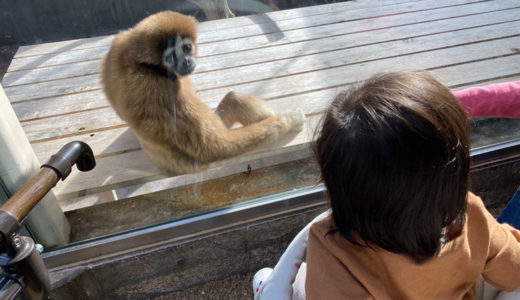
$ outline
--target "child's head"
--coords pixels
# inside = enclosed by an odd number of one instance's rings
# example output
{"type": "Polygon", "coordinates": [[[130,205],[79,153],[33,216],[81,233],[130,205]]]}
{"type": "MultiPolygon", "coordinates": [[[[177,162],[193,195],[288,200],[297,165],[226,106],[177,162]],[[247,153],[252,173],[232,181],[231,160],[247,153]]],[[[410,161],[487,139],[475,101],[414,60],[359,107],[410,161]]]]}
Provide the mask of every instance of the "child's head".
{"type": "Polygon", "coordinates": [[[322,177],[329,193],[335,224],[341,234],[353,242],[352,233],[370,245],[378,246],[392,252],[408,254],[419,262],[435,254],[441,248],[441,238],[450,238],[455,232],[453,224],[463,221],[468,186],[469,164],[469,124],[464,110],[448,89],[426,73],[418,70],[377,75],[355,88],[339,94],[334,100],[326,114],[315,145],[315,152],[321,169],[322,177]]]}

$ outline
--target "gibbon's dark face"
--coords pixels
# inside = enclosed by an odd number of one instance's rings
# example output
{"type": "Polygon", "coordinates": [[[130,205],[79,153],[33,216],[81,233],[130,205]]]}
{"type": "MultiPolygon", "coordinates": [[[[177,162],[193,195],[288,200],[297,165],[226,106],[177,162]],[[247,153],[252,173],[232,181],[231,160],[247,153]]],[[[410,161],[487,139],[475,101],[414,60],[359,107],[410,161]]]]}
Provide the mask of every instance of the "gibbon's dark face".
{"type": "Polygon", "coordinates": [[[194,45],[190,38],[182,38],[178,33],[175,38],[170,38],[167,43],[167,46],[163,53],[163,64],[167,69],[169,71],[174,73],[178,76],[184,76],[188,75],[194,71],[196,65],[195,63],[195,59],[193,55],[194,51],[194,45]]]}

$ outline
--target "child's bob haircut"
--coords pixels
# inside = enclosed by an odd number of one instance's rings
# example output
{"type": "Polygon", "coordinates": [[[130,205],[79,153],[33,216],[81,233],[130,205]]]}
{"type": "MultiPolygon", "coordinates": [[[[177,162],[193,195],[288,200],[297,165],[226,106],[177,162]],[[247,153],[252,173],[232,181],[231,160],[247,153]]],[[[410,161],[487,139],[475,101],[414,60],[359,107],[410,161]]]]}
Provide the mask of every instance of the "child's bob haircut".
{"type": "Polygon", "coordinates": [[[376,75],[357,87],[339,94],[334,100],[324,117],[321,129],[317,134],[314,150],[321,169],[322,178],[328,190],[335,225],[341,234],[350,241],[359,245],[364,244],[374,248],[379,247],[395,253],[407,254],[417,262],[422,262],[436,254],[443,244],[458,235],[464,222],[469,181],[469,122],[463,109],[450,90],[423,71],[403,71],[376,75]]]}

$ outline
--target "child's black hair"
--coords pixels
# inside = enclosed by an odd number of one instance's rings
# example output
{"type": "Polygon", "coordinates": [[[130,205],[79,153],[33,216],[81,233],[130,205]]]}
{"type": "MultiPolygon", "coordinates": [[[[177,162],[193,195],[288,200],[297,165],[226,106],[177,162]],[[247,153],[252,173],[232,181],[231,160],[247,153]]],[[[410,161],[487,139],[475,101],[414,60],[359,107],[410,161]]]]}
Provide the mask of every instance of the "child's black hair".
{"type": "Polygon", "coordinates": [[[419,71],[404,71],[377,75],[358,86],[337,96],[326,113],[314,147],[315,154],[321,169],[322,178],[328,190],[335,225],[341,234],[352,242],[385,249],[392,252],[406,254],[420,263],[437,253],[443,243],[458,235],[464,220],[469,179],[469,123],[463,108],[448,89],[425,72],[419,71]]]}

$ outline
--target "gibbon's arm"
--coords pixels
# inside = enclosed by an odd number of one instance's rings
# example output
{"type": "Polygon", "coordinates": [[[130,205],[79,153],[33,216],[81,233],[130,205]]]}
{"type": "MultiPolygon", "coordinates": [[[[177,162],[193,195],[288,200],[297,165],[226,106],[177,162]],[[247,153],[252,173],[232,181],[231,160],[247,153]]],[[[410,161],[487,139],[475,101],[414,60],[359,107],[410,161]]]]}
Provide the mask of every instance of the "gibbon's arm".
{"type": "Polygon", "coordinates": [[[473,87],[459,91],[452,92],[454,95],[461,103],[470,117],[490,117],[492,116],[506,118],[520,118],[520,81],[508,82],[495,84],[479,87],[473,87]]]}
{"type": "Polygon", "coordinates": [[[281,115],[269,117],[259,122],[243,127],[235,129],[228,129],[224,127],[216,126],[212,126],[212,124],[202,124],[202,128],[196,131],[187,132],[186,134],[176,134],[175,137],[176,146],[187,154],[195,158],[200,162],[204,164],[238,155],[248,151],[262,144],[275,141],[290,131],[301,129],[301,125],[305,117],[301,109],[293,112],[281,115]]]}

